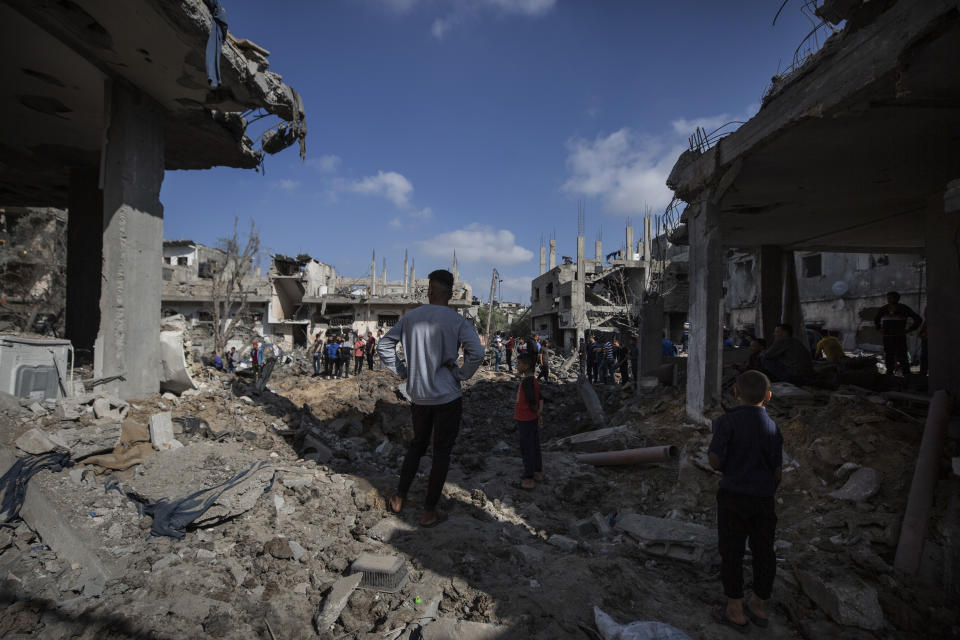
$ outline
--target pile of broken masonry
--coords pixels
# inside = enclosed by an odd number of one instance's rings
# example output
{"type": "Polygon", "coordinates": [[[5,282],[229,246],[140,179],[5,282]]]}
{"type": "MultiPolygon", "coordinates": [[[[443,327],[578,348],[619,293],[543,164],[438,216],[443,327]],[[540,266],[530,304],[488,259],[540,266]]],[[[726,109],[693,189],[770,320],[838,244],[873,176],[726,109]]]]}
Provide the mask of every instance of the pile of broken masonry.
{"type": "MultiPolygon", "coordinates": [[[[394,487],[411,427],[408,407],[390,373],[377,371],[346,380],[327,381],[300,375],[302,366],[278,367],[263,394],[242,378],[206,372],[198,390],[127,403],[96,394],[50,403],[0,398],[0,435],[6,448],[3,471],[17,455],[68,452],[75,465],[34,474],[21,512],[10,528],[0,530],[0,637],[63,638],[596,638],[595,605],[618,620],[665,622],[691,638],[728,638],[732,632],[715,624],[714,611],[722,603],[714,525],[716,476],[705,462],[710,428],[684,419],[682,391],[662,386],[640,393],[621,387],[596,387],[608,428],[598,432],[572,383],[547,384],[544,436],[545,481],[531,492],[518,488],[520,462],[512,418],[516,380],[483,370],[465,388],[464,417],[441,507],[451,515],[444,525],[427,531],[416,526],[430,462],[425,458],[404,515],[388,514],[383,499],[394,487]],[[680,457],[655,464],[603,467],[579,463],[577,453],[675,444],[680,457]]],[[[770,409],[784,433],[787,464],[778,497],[778,574],[768,635],[778,638],[950,637],[960,624],[956,603],[956,479],[942,479],[920,576],[904,577],[890,567],[922,429],[862,393],[814,392],[800,404],[782,400],[770,409]]],[[[957,455],[957,441],[949,440],[947,455],[957,455]]]]}

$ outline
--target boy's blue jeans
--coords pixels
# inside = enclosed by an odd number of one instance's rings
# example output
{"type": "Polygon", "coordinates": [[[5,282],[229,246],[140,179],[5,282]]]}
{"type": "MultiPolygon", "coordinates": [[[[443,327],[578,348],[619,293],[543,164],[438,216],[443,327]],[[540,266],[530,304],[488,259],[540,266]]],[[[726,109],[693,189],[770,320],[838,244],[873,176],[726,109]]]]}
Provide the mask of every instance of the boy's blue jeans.
{"type": "Polygon", "coordinates": [[[495,351],[495,370],[499,371],[501,362],[501,352],[499,351],[495,351]]]}
{"type": "Polygon", "coordinates": [[[517,421],[518,429],[518,436],[523,463],[524,471],[522,478],[527,479],[532,479],[535,473],[542,472],[542,458],[540,442],[540,432],[537,419],[530,421],[517,421]]]}

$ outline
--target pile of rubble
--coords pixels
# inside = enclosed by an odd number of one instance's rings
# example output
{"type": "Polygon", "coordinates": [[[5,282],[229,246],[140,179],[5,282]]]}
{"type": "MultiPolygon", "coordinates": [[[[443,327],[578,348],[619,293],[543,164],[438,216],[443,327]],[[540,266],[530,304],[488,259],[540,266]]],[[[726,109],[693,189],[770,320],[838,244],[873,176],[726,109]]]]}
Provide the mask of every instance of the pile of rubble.
{"type": "MultiPolygon", "coordinates": [[[[302,376],[296,357],[277,369],[261,394],[250,379],[205,371],[197,376],[199,389],[127,403],[99,394],[37,404],[0,396],[2,443],[22,454],[67,453],[75,465],[34,474],[19,523],[0,536],[0,576],[6,601],[0,613],[0,635],[57,638],[185,637],[290,638],[536,638],[596,637],[615,620],[664,622],[692,638],[726,638],[711,610],[721,603],[715,525],[716,476],[705,460],[711,428],[684,419],[682,392],[661,385],[642,392],[610,385],[595,388],[606,424],[599,430],[572,383],[545,384],[544,480],[533,493],[519,488],[520,461],[512,419],[517,380],[484,370],[465,387],[464,418],[441,506],[451,518],[435,530],[416,527],[426,477],[415,482],[408,509],[398,517],[385,510],[412,429],[408,407],[393,375],[378,370],[340,381],[302,376]],[[679,453],[655,463],[600,467],[578,461],[579,454],[670,445],[679,453]]],[[[785,435],[786,462],[778,502],[778,571],[772,637],[946,637],[960,621],[943,582],[952,524],[948,502],[938,500],[929,560],[916,580],[890,569],[921,430],[874,400],[854,392],[780,400],[770,408],[785,435]]]]}

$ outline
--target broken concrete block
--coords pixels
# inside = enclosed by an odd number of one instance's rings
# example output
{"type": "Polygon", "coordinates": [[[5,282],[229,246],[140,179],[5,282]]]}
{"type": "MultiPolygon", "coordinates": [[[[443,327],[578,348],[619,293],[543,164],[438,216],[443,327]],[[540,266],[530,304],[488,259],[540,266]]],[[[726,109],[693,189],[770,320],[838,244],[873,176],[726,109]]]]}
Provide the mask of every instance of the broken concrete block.
{"type": "Polygon", "coordinates": [[[171,412],[163,412],[152,415],[149,421],[150,440],[159,450],[176,449],[183,445],[174,438],[172,416],[171,412]]]}
{"type": "Polygon", "coordinates": [[[409,533],[416,530],[415,526],[397,518],[393,517],[385,517],[367,531],[367,535],[371,538],[385,542],[389,542],[393,537],[403,533],[409,533]]]}
{"type": "Polygon", "coordinates": [[[694,563],[712,564],[718,556],[717,534],[715,529],[692,523],[636,514],[626,514],[617,521],[615,528],[626,532],[637,541],[642,550],[651,555],[663,556],[694,563]]]}
{"type": "Polygon", "coordinates": [[[314,624],[318,633],[323,634],[336,622],[352,594],[363,578],[363,573],[357,573],[349,576],[342,577],[336,581],[327,595],[321,608],[314,616],[314,624]]]}
{"type": "Polygon", "coordinates": [[[64,451],[70,448],[62,439],[53,434],[49,434],[37,428],[32,428],[20,436],[15,442],[16,447],[25,452],[33,455],[37,455],[57,450],[64,451]]]}
{"type": "Polygon", "coordinates": [[[306,554],[306,550],[300,544],[295,541],[290,540],[288,544],[293,560],[299,562],[302,557],[306,554]]]}
{"type": "Polygon", "coordinates": [[[533,566],[537,566],[541,565],[544,559],[544,552],[528,545],[518,545],[512,550],[527,564],[533,566]]]}
{"type": "MultiPolygon", "coordinates": [[[[110,575],[100,558],[84,543],[78,534],[70,525],[67,518],[59,513],[53,503],[44,493],[42,489],[32,483],[28,485],[20,515],[24,522],[39,535],[41,541],[56,553],[61,561],[80,568],[86,584],[97,585],[104,585],[110,575]]],[[[0,446],[0,475],[5,474],[17,459],[7,448],[0,446]]]]}
{"type": "Polygon", "coordinates": [[[857,502],[861,502],[867,500],[875,495],[879,492],[880,486],[879,474],[874,469],[867,467],[862,467],[853,473],[841,489],[828,494],[829,496],[839,500],[847,500],[857,502]]]}
{"type": "Polygon", "coordinates": [[[94,399],[92,406],[93,408],[93,412],[96,418],[101,418],[107,415],[111,408],[110,401],[106,398],[101,396],[94,399]]]}
{"type": "Polygon", "coordinates": [[[598,532],[604,536],[611,532],[611,528],[606,517],[599,513],[594,513],[591,517],[598,532]]]}
{"type": "Polygon", "coordinates": [[[24,409],[20,403],[20,399],[13,395],[2,391],[0,391],[0,412],[6,413],[10,415],[19,415],[23,413],[24,409]]]}
{"type": "Polygon", "coordinates": [[[626,425],[621,425],[580,433],[557,440],[555,444],[567,447],[575,451],[586,452],[597,452],[624,448],[627,443],[628,429],[626,425]]]}
{"type": "Polygon", "coordinates": [[[591,517],[573,521],[570,526],[570,532],[577,537],[590,537],[599,533],[599,530],[591,517]]]}
{"type": "Polygon", "coordinates": [[[440,618],[423,628],[422,634],[423,640],[498,640],[506,637],[506,628],[500,625],[459,620],[451,618],[440,618]]]}
{"type": "Polygon", "coordinates": [[[45,415],[49,411],[37,402],[33,402],[35,403],[30,404],[28,408],[34,415],[39,416],[45,415]]]}
{"type": "Polygon", "coordinates": [[[285,488],[294,489],[311,485],[314,479],[312,472],[308,473],[301,473],[290,472],[284,473],[280,476],[280,482],[285,488]]]}
{"type": "Polygon", "coordinates": [[[834,471],[834,477],[838,480],[845,480],[856,470],[860,468],[859,464],[852,462],[846,462],[834,471]]]}
{"type": "Polygon", "coordinates": [[[855,626],[871,631],[878,631],[884,627],[883,613],[879,603],[877,592],[873,587],[865,583],[852,572],[841,577],[824,580],[818,575],[804,571],[796,571],[795,574],[804,593],[837,623],[846,626],[855,626]]]}
{"type": "Polygon", "coordinates": [[[122,425],[118,422],[113,423],[93,424],[83,427],[69,427],[60,429],[57,433],[58,437],[66,443],[74,460],[101,453],[111,452],[120,444],[122,433],[122,425]]]}
{"type": "Polygon", "coordinates": [[[567,551],[572,551],[576,549],[578,545],[577,541],[571,538],[558,534],[556,534],[549,537],[547,543],[560,549],[567,551]]]}

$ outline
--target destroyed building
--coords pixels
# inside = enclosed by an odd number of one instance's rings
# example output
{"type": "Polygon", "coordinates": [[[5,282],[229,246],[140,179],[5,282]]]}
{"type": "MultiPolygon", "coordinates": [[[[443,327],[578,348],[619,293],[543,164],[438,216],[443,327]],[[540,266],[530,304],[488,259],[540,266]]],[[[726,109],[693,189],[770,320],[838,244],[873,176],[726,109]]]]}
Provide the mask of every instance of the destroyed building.
{"type": "Polygon", "coordinates": [[[960,160],[955,142],[960,133],[957,102],[960,87],[955,74],[937,72],[960,63],[960,18],[955,3],[825,3],[819,14],[827,22],[844,25],[817,51],[785,73],[775,77],[757,114],[726,137],[695,136],[672,170],[667,183],[686,204],[683,221],[690,246],[690,357],[688,361],[687,410],[693,417],[718,400],[720,391],[723,270],[717,269],[727,249],[751,250],[756,256],[757,333],[768,338],[779,321],[804,326],[795,252],[805,256],[820,252],[923,255],[925,263],[931,390],[948,389],[955,398],[960,392],[960,338],[954,328],[960,320],[960,272],[954,239],[959,231],[960,160]]]}
{"type": "Polygon", "coordinates": [[[96,376],[111,379],[107,387],[124,397],[142,397],[158,390],[161,365],[157,322],[161,309],[163,214],[159,191],[166,170],[204,169],[219,166],[253,169],[262,165],[265,155],[298,143],[303,157],[306,132],[303,104],[298,94],[269,69],[268,51],[229,32],[221,5],[201,0],[98,2],[79,0],[68,2],[5,2],[0,5],[4,91],[0,175],[0,206],[58,207],[68,210],[67,234],[66,335],[78,350],[93,350],[96,376]],[[248,135],[246,114],[277,118],[257,142],[248,135]]]}
{"type": "MultiPolygon", "coordinates": [[[[391,327],[407,312],[427,302],[428,278],[416,278],[415,264],[404,261],[402,280],[389,282],[385,260],[379,276],[376,271],[376,257],[374,253],[368,278],[351,278],[338,275],[334,267],[307,256],[296,257],[274,256],[269,275],[273,293],[266,319],[267,329],[278,343],[287,347],[304,346],[316,336],[341,335],[385,331],[391,327]]],[[[461,281],[455,257],[452,266],[455,282],[450,307],[462,313],[471,306],[472,292],[470,285],[461,281]]]]}
{"type": "Polygon", "coordinates": [[[686,247],[674,247],[663,233],[654,237],[656,225],[651,217],[645,217],[642,239],[635,243],[633,226],[627,226],[623,248],[604,256],[602,240],[596,240],[594,259],[585,257],[583,233],[578,236],[576,260],[564,256],[562,264],[556,263],[556,240],[550,239],[548,259],[546,247],[540,247],[540,275],[531,283],[531,329],[568,351],[574,350],[587,334],[636,334],[649,345],[656,343],[646,367],[656,366],[662,330],[671,335],[682,333],[686,315],[686,247]]]}
{"type": "MultiPolygon", "coordinates": [[[[805,251],[794,254],[799,299],[805,326],[821,333],[825,330],[836,332],[846,350],[881,351],[882,336],[873,323],[876,313],[886,302],[886,293],[896,291],[902,295],[901,301],[922,315],[926,302],[924,283],[924,263],[921,256],[912,254],[812,252],[805,251]]],[[[724,324],[731,332],[742,329],[752,336],[757,326],[758,259],[754,251],[731,251],[726,259],[724,324]]],[[[919,353],[919,336],[909,336],[911,353],[919,353]]]]}

